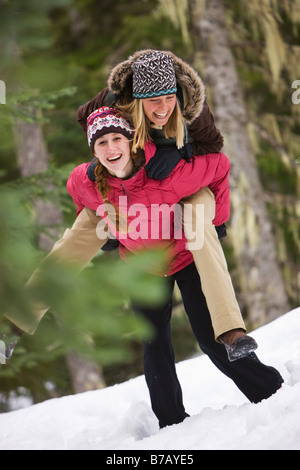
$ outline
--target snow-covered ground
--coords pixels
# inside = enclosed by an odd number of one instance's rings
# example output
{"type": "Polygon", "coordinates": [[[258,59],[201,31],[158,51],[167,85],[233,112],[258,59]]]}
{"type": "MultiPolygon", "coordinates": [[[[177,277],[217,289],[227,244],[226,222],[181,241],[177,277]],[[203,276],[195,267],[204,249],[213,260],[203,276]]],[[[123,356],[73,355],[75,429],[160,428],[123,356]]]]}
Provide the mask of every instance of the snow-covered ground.
{"type": "Polygon", "coordinates": [[[290,312],[273,322],[251,333],[259,344],[258,355],[262,361],[277,368],[285,378],[285,384],[274,396],[256,405],[250,403],[231,381],[216,369],[204,355],[177,364],[178,375],[182,385],[186,410],[191,416],[182,423],[159,430],[155,417],[152,413],[143,376],[105,389],[51,400],[0,416],[0,450],[13,450],[132,450],[132,455],[139,450],[181,450],[228,449],[300,450],[300,307],[290,312]]]}

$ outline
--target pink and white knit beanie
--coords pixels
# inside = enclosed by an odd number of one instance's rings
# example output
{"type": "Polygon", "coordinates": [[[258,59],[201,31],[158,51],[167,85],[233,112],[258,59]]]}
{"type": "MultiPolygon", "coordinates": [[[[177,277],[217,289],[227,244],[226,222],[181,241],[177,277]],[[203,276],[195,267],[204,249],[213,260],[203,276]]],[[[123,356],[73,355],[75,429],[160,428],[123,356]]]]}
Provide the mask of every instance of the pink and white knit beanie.
{"type": "Polygon", "coordinates": [[[87,119],[87,134],[88,142],[92,152],[94,152],[94,145],[96,140],[102,136],[109,133],[118,133],[122,134],[128,138],[128,139],[132,139],[134,135],[134,130],[131,125],[120,112],[112,108],[108,107],[102,107],[97,109],[90,114],[87,119]]]}

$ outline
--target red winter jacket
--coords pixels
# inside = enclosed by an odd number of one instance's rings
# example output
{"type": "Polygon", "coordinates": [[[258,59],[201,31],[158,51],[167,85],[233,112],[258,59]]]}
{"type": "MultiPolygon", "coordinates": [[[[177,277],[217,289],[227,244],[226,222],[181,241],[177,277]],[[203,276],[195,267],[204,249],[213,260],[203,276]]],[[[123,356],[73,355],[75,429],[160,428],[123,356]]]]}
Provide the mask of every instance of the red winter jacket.
{"type": "MultiPolygon", "coordinates": [[[[163,242],[169,251],[170,261],[168,276],[185,267],[193,261],[192,254],[186,248],[186,242],[181,224],[179,234],[178,226],[174,225],[174,214],[169,209],[173,204],[177,204],[183,198],[195,193],[200,189],[208,186],[215,195],[216,207],[215,225],[220,225],[228,220],[230,211],[229,182],[230,163],[227,157],[221,153],[193,157],[190,163],[181,160],[171,174],[165,179],[160,181],[147,178],[144,167],[129,179],[123,180],[109,175],[108,180],[109,188],[108,199],[115,207],[119,207],[120,214],[126,214],[128,223],[128,233],[118,233],[107,220],[109,227],[120,241],[120,255],[124,260],[127,250],[134,252],[141,248],[148,248],[163,242]],[[158,223],[157,215],[160,208],[168,221],[168,229],[163,222],[158,223]],[[166,205],[163,210],[162,203],[166,205]]],[[[105,219],[103,200],[97,188],[97,184],[89,179],[87,172],[90,163],[84,163],[75,168],[71,174],[67,183],[67,189],[78,209],[77,214],[85,207],[92,209],[105,219]]],[[[155,145],[150,141],[145,147],[146,164],[156,151],[155,145]]]]}

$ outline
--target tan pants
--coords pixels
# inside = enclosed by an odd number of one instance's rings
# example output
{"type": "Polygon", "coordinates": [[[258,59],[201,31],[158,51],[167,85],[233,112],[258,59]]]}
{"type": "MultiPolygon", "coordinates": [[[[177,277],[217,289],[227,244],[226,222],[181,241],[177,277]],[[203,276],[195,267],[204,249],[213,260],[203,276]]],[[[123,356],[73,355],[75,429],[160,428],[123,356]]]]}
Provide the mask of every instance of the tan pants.
{"type": "MultiPolygon", "coordinates": [[[[193,254],[196,266],[200,276],[203,290],[211,316],[216,339],[223,333],[232,329],[245,327],[235,296],[223,251],[212,223],[215,212],[215,204],[214,197],[208,189],[204,189],[183,201],[187,205],[191,204],[192,220],[195,220],[195,211],[201,206],[204,210],[203,245],[201,249],[194,249],[192,239],[190,243],[190,248],[193,254]]],[[[73,261],[79,269],[84,269],[105,243],[108,239],[98,239],[95,228],[100,224],[106,225],[92,210],[85,208],[79,215],[71,229],[66,230],[61,240],[57,242],[45,260],[73,261]]],[[[30,334],[34,333],[40,321],[50,307],[43,305],[35,305],[32,311],[32,318],[17,319],[8,313],[5,316],[22,330],[30,334]]],[[[34,273],[26,285],[33,285],[38,279],[43,264],[34,273]]],[[[186,217],[184,222],[186,231],[192,228],[187,224],[191,217],[186,217]]]]}
{"type": "MultiPolygon", "coordinates": [[[[96,230],[98,224],[106,225],[104,221],[88,208],[84,208],[75,221],[71,229],[67,229],[61,239],[55,243],[54,247],[45,259],[45,260],[74,262],[74,265],[79,271],[85,268],[106,242],[107,238],[102,240],[97,237],[96,230]]],[[[32,318],[17,319],[7,312],[4,316],[26,333],[33,334],[38,326],[41,320],[50,307],[45,305],[36,305],[32,308],[32,318]]],[[[38,281],[40,273],[43,268],[43,261],[39,267],[32,275],[27,284],[28,286],[33,285],[38,281]]]]}
{"type": "Polygon", "coordinates": [[[214,196],[208,188],[203,188],[197,193],[181,201],[184,206],[183,215],[183,221],[186,238],[188,239],[188,247],[193,255],[195,264],[199,273],[203,292],[206,298],[207,305],[209,310],[216,339],[225,332],[237,328],[246,329],[235,294],[231,279],[222,247],[218,239],[217,233],[212,222],[215,216],[215,201],[214,196]],[[203,232],[203,238],[199,234],[199,230],[203,232]]]}

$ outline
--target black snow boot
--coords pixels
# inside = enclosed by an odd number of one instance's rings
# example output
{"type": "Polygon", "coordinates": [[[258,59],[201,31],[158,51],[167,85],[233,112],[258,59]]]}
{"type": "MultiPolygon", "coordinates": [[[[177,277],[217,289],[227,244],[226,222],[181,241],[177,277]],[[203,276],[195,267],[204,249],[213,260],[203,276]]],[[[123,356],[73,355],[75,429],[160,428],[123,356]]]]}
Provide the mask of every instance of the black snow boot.
{"type": "Polygon", "coordinates": [[[220,340],[224,345],[226,349],[229,361],[232,362],[247,356],[257,349],[258,345],[254,339],[246,334],[243,329],[236,329],[229,331],[219,337],[220,340]]]}

